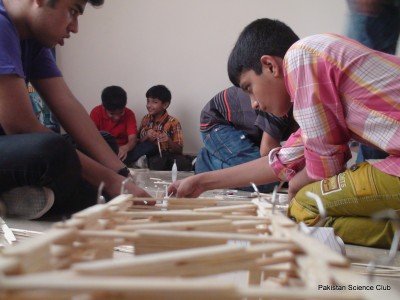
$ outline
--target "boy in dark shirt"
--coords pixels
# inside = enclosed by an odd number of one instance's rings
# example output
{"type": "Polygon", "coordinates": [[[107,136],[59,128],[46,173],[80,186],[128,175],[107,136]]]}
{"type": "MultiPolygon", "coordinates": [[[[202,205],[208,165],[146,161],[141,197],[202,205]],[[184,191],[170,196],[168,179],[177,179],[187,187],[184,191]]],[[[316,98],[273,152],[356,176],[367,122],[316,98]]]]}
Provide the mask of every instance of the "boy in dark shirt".
{"type": "MultiPolygon", "coordinates": [[[[297,124],[294,120],[292,115],[279,118],[272,115],[254,110],[251,105],[250,97],[243,91],[239,88],[233,86],[219,93],[210,100],[202,110],[200,118],[200,128],[204,146],[200,151],[197,157],[195,168],[195,173],[200,173],[227,168],[257,159],[268,154],[271,149],[280,146],[280,142],[286,140],[289,135],[297,129],[297,124]]],[[[259,190],[265,192],[271,192],[276,183],[258,186],[259,190]]],[[[249,190],[249,187],[240,189],[249,190]]]]}

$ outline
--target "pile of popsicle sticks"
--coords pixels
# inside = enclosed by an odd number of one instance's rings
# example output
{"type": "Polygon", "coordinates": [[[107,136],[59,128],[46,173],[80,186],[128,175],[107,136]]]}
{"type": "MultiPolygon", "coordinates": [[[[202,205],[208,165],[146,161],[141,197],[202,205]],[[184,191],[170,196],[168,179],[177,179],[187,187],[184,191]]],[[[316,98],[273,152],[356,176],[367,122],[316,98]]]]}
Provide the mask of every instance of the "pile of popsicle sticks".
{"type": "Polygon", "coordinates": [[[122,195],[107,203],[96,205],[73,215],[71,219],[55,224],[52,229],[41,235],[4,249],[0,255],[0,299],[250,299],[372,299],[383,296],[389,299],[399,299],[398,294],[392,290],[386,293],[374,291],[347,291],[325,290],[320,286],[377,285],[377,281],[372,283],[351,271],[346,258],[332,251],[312,238],[300,232],[296,224],[279,212],[272,210],[270,204],[261,200],[245,201],[206,199],[160,199],[154,206],[140,205],[151,200],[134,198],[130,195],[122,195]],[[118,257],[114,249],[121,246],[132,246],[133,253],[118,257]]]}

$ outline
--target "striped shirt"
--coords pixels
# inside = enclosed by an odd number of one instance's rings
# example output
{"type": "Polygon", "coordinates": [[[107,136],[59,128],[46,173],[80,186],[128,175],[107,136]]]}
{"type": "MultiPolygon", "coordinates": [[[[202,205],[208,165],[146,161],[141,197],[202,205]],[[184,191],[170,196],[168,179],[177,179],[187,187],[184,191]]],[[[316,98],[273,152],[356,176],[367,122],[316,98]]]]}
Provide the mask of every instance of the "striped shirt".
{"type": "Polygon", "coordinates": [[[276,174],[283,180],[289,180],[305,166],[309,177],[317,180],[330,177],[344,171],[347,160],[352,156],[348,146],[349,139],[353,139],[380,149],[390,154],[387,158],[373,164],[376,168],[388,174],[400,176],[400,58],[372,50],[353,40],[335,34],[319,34],[300,40],[289,49],[284,58],[284,71],[286,86],[293,103],[293,115],[301,128],[289,138],[284,147],[274,149],[270,154],[270,163],[276,174]]]}
{"type": "MultiPolygon", "coordinates": [[[[166,112],[160,117],[160,119],[156,121],[152,115],[148,114],[143,117],[140,128],[140,138],[144,137],[149,129],[152,129],[157,132],[161,132],[164,131],[169,137],[173,142],[183,147],[183,133],[181,125],[179,121],[175,118],[171,116],[166,112]]],[[[168,142],[161,142],[160,144],[162,151],[169,151],[168,142]]]]}

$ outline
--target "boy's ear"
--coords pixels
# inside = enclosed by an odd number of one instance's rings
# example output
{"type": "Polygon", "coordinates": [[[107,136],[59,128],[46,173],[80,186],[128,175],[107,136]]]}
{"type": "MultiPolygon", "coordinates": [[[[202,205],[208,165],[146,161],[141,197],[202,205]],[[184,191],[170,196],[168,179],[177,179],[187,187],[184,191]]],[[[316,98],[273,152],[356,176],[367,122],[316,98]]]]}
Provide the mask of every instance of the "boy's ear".
{"type": "Polygon", "coordinates": [[[46,4],[46,0],[34,0],[34,3],[39,7],[44,6],[46,4]]]}
{"type": "Polygon", "coordinates": [[[162,104],[164,105],[163,106],[165,110],[169,107],[170,103],[171,102],[166,102],[162,104]]]}
{"type": "Polygon", "coordinates": [[[272,74],[273,77],[278,77],[281,75],[281,71],[282,59],[275,56],[265,55],[263,55],[260,59],[260,60],[262,67],[263,72],[267,72],[272,74]]]}

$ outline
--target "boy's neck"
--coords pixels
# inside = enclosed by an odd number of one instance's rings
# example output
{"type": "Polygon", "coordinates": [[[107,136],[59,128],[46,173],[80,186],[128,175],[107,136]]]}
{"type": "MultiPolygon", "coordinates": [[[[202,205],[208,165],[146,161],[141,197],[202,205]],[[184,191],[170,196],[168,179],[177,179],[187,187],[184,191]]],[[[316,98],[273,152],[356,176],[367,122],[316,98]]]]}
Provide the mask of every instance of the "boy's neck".
{"type": "Polygon", "coordinates": [[[166,110],[163,111],[157,114],[153,115],[154,121],[159,121],[166,112],[166,110]]]}

